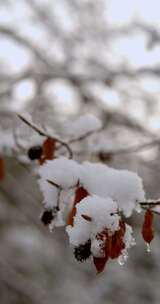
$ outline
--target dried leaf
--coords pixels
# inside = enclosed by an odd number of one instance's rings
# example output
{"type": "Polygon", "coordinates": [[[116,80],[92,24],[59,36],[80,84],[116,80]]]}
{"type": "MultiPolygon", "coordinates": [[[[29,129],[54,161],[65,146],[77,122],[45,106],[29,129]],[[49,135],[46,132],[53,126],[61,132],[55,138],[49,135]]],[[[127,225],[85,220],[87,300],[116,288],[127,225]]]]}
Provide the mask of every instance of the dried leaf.
{"type": "Polygon", "coordinates": [[[106,263],[108,259],[108,257],[106,256],[103,258],[93,257],[93,262],[96,268],[98,274],[99,273],[100,273],[104,270],[106,263]]]}
{"type": "Polygon", "coordinates": [[[123,240],[125,232],[125,223],[121,220],[119,224],[120,227],[118,231],[117,231],[112,235],[109,234],[107,229],[103,230],[100,234],[99,232],[96,237],[97,239],[102,241],[101,248],[102,252],[104,256],[101,258],[93,257],[93,261],[97,271],[99,273],[103,271],[107,262],[109,258],[112,258],[113,259],[118,257],[121,253],[121,252],[125,247],[124,241],[123,240]]]}
{"type": "Polygon", "coordinates": [[[51,138],[47,138],[44,142],[42,148],[42,158],[41,156],[39,163],[40,161],[41,166],[46,160],[50,160],[54,159],[54,154],[56,146],[56,140],[51,138]]]}
{"type": "Polygon", "coordinates": [[[5,166],[4,161],[1,157],[0,160],[0,180],[3,180],[5,176],[5,166]]]}
{"type": "Polygon", "coordinates": [[[111,244],[110,240],[111,240],[109,235],[107,229],[106,229],[100,233],[98,233],[96,237],[97,239],[102,241],[101,248],[101,252],[102,250],[103,257],[93,257],[93,261],[97,271],[97,273],[101,273],[104,269],[107,261],[108,261],[110,253],[110,244],[111,244]]]}
{"type": "Polygon", "coordinates": [[[75,193],[75,197],[72,209],[68,217],[67,221],[67,225],[69,225],[73,226],[74,218],[74,217],[76,214],[76,207],[75,207],[77,203],[78,203],[84,198],[89,195],[88,191],[85,188],[81,187],[78,186],[75,193]]]}
{"type": "Polygon", "coordinates": [[[154,216],[152,211],[149,209],[147,209],[145,213],[144,222],[142,228],[142,235],[144,240],[148,243],[150,243],[154,237],[153,224],[153,220],[154,216]]]}
{"type": "Polygon", "coordinates": [[[84,198],[89,195],[88,191],[83,187],[82,186],[80,187],[78,186],[76,190],[75,197],[75,203],[78,203],[79,202],[84,198]]]}
{"type": "Polygon", "coordinates": [[[119,254],[120,256],[122,251],[125,247],[124,241],[125,227],[125,223],[122,221],[120,221],[120,229],[114,233],[111,237],[110,255],[111,260],[112,259],[116,259],[115,258],[119,257],[119,254]]]}

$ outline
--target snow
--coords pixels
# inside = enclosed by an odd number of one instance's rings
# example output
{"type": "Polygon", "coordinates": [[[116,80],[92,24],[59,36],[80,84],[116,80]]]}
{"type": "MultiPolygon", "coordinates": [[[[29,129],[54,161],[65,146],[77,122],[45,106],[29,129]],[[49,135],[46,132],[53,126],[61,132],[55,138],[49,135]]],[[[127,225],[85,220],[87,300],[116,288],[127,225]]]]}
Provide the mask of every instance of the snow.
{"type": "Polygon", "coordinates": [[[91,250],[92,254],[94,257],[100,257],[98,258],[103,257],[104,257],[104,251],[100,248],[103,248],[104,243],[103,240],[93,239],[95,240],[92,240],[91,246],[91,250]]]}
{"type": "Polygon", "coordinates": [[[39,181],[40,189],[43,193],[44,197],[44,203],[46,208],[51,208],[57,205],[58,193],[58,191],[56,187],[51,186],[48,182],[44,180],[41,180],[39,181]]]}
{"type": "Polygon", "coordinates": [[[49,161],[48,160],[45,164],[39,168],[38,172],[40,176],[39,182],[40,188],[44,196],[44,202],[46,207],[51,207],[56,206],[57,202],[58,194],[58,189],[52,185],[50,185],[46,180],[50,180],[54,182],[62,188],[65,189],[75,186],[77,184],[79,176],[79,164],[72,160],[63,157],[59,157],[61,158],[49,161]]]}
{"type": "Polygon", "coordinates": [[[96,131],[102,127],[102,124],[100,120],[96,117],[90,114],[86,114],[82,116],[72,122],[66,123],[65,128],[65,134],[74,138],[80,137],[85,135],[88,133],[96,131]]]}
{"type": "Polygon", "coordinates": [[[145,197],[141,178],[135,173],[125,170],[119,170],[111,168],[106,165],[99,163],[93,163],[85,162],[80,164],[73,160],[70,160],[64,157],[60,157],[59,159],[52,160],[40,167],[39,172],[40,178],[39,182],[40,188],[44,195],[44,199],[45,203],[49,206],[55,206],[57,199],[57,188],[49,184],[46,180],[50,180],[59,185],[62,189],[66,190],[77,185],[78,180],[82,186],[92,195],[96,195],[105,199],[110,198],[117,202],[119,210],[123,212],[125,216],[130,216],[133,210],[137,208],[138,204],[138,201],[144,201],[145,197]]]}
{"type": "Polygon", "coordinates": [[[81,173],[80,181],[90,194],[95,194],[102,197],[111,197],[112,199],[117,201],[119,208],[123,212],[125,216],[130,216],[134,208],[136,208],[137,202],[145,199],[145,195],[144,192],[141,178],[135,173],[127,170],[119,170],[111,168],[109,166],[99,163],[94,163],[85,162],[83,165],[83,169],[81,173]]]}
{"type": "Polygon", "coordinates": [[[94,195],[93,196],[89,196],[83,199],[80,203],[76,205],[77,212],[74,218],[74,226],[67,226],[66,230],[69,236],[70,243],[75,246],[86,243],[90,239],[94,239],[98,233],[102,232],[106,228],[112,233],[117,230],[118,230],[119,226],[119,217],[117,213],[117,204],[110,198],[105,199],[94,195]],[[83,214],[89,216],[93,220],[89,221],[85,220],[82,216],[83,214]]]}
{"type": "MultiPolygon", "coordinates": [[[[69,240],[72,246],[78,246],[84,244],[90,239],[91,241],[91,251],[93,256],[99,257],[103,257],[104,251],[103,253],[102,247],[104,241],[101,239],[97,239],[97,234],[105,230],[111,235],[119,229],[120,216],[117,213],[117,209],[118,207],[115,201],[110,198],[104,199],[95,195],[89,196],[83,199],[76,207],[77,211],[76,215],[74,219],[74,226],[67,226],[66,230],[69,236],[69,240]],[[92,221],[87,221],[81,216],[84,214],[91,217],[92,221]]],[[[126,229],[124,237],[125,248],[122,253],[118,260],[121,263],[125,262],[128,256],[128,249],[135,245],[135,240],[133,237],[133,232],[132,227],[127,224],[125,224],[126,229]]]]}

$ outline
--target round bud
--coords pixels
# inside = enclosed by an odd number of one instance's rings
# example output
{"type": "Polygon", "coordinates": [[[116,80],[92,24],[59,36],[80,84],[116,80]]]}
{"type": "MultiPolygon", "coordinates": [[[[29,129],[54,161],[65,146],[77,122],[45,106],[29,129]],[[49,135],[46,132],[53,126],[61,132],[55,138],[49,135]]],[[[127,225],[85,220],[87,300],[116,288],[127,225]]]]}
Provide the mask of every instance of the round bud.
{"type": "Polygon", "coordinates": [[[46,210],[46,212],[45,210],[41,216],[41,220],[45,226],[49,225],[52,221],[54,218],[52,211],[53,210],[46,210]]]}
{"type": "Polygon", "coordinates": [[[28,155],[29,159],[33,160],[40,159],[40,158],[42,155],[42,147],[40,146],[33,146],[35,147],[31,147],[28,151],[28,155]]]}
{"type": "Polygon", "coordinates": [[[85,244],[79,245],[79,246],[74,248],[74,255],[77,260],[81,262],[82,262],[89,258],[91,254],[91,240],[89,239],[85,244]]]}

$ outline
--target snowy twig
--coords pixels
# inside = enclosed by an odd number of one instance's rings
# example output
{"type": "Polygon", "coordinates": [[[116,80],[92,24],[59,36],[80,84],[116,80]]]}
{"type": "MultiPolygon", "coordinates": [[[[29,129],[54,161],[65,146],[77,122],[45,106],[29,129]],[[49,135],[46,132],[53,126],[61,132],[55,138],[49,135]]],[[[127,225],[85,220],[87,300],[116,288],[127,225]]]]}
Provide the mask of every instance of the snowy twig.
{"type": "Polygon", "coordinates": [[[153,212],[159,215],[160,215],[160,212],[156,210],[153,209],[156,208],[158,206],[160,206],[160,199],[157,200],[149,200],[145,202],[139,202],[140,205],[142,209],[146,210],[147,209],[151,209],[152,211],[153,212]]]}
{"type": "Polygon", "coordinates": [[[62,190],[62,187],[56,183],[50,180],[47,180],[47,182],[53,186],[54,186],[58,189],[62,190]]]}
{"type": "Polygon", "coordinates": [[[152,201],[144,202],[140,202],[141,207],[151,207],[152,208],[156,206],[160,206],[160,200],[156,200],[158,201],[152,201]]]}
{"type": "Polygon", "coordinates": [[[47,182],[58,189],[57,202],[57,207],[56,205],[57,210],[61,209],[59,208],[60,202],[60,195],[62,190],[63,190],[61,186],[54,182],[49,180],[47,180],[47,182]]]}

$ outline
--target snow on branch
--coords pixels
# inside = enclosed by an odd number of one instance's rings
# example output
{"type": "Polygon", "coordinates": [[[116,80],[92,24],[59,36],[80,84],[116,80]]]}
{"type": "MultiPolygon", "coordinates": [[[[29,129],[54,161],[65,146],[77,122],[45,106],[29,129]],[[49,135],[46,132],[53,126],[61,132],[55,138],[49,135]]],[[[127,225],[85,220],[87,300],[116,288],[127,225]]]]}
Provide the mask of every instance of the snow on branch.
{"type": "MultiPolygon", "coordinates": [[[[133,228],[126,223],[126,218],[132,216],[133,212],[145,211],[144,222],[142,226],[142,236],[148,246],[154,237],[153,224],[154,214],[160,214],[160,200],[147,200],[146,198],[142,180],[136,173],[126,170],[119,170],[108,166],[99,162],[80,162],[74,159],[74,153],[71,145],[76,142],[79,142],[91,135],[102,130],[102,125],[98,118],[91,115],[85,115],[72,122],[65,129],[66,140],[62,140],[36,125],[29,119],[21,115],[18,115],[21,120],[43,138],[41,144],[30,147],[27,152],[27,156],[31,163],[36,166],[36,175],[38,179],[38,183],[43,196],[43,210],[41,214],[41,220],[51,231],[56,227],[63,226],[69,238],[69,241],[76,259],[81,262],[91,258],[98,274],[103,271],[108,260],[117,259],[120,265],[123,265],[128,256],[128,250],[135,244],[135,240],[133,236],[133,228]],[[61,147],[65,148],[66,155],[62,156],[59,152],[61,147]]],[[[0,179],[4,179],[4,168],[3,157],[0,160],[0,179]]]]}

